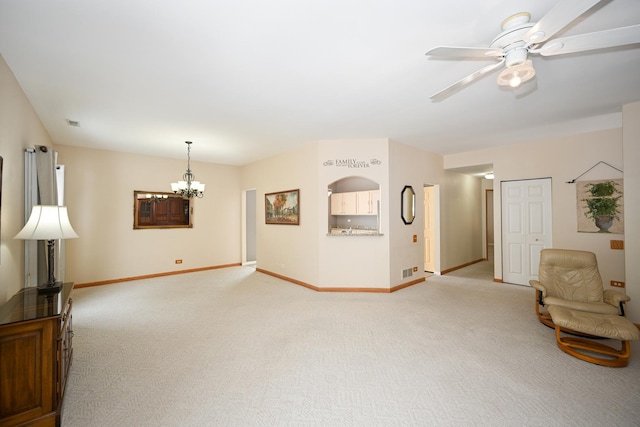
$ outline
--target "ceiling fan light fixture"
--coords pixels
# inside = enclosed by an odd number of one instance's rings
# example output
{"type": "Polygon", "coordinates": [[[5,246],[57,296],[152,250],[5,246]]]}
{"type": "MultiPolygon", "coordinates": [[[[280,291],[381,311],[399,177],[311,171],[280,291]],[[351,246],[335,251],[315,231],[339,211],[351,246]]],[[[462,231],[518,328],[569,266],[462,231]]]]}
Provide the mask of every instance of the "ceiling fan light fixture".
{"type": "Polygon", "coordinates": [[[536,73],[531,60],[524,61],[524,63],[510,67],[505,68],[497,77],[497,83],[502,86],[509,86],[514,88],[534,77],[536,73]]]}
{"type": "Polygon", "coordinates": [[[501,31],[491,42],[488,47],[440,46],[428,50],[427,55],[444,59],[462,58],[481,59],[495,58],[500,62],[481,68],[431,96],[431,101],[440,101],[488,73],[504,67],[496,80],[498,84],[515,88],[532,79],[537,74],[528,58],[529,54],[538,54],[542,56],[551,56],[578,53],[638,44],[640,40],[640,24],[614,28],[593,32],[554,38],[602,0],[555,0],[557,4],[536,22],[531,22],[531,13],[523,12],[512,15],[502,22],[501,31]]]}

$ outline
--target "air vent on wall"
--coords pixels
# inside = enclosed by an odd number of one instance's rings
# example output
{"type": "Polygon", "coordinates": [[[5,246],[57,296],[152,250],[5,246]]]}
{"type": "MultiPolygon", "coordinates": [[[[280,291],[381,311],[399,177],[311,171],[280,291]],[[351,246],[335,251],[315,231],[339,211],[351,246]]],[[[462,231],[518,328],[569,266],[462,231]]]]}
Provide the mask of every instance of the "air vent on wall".
{"type": "Polygon", "coordinates": [[[413,276],[413,269],[411,268],[407,268],[409,269],[403,269],[402,272],[402,279],[404,279],[413,276]]]}

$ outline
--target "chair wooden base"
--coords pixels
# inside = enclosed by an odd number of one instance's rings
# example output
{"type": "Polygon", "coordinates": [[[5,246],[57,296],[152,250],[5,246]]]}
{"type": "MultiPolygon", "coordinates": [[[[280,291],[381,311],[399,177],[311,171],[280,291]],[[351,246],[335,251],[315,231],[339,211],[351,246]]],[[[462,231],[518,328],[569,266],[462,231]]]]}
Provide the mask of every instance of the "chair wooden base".
{"type": "Polygon", "coordinates": [[[621,340],[621,349],[619,350],[607,345],[582,338],[574,337],[563,337],[561,334],[562,328],[556,325],[555,327],[557,344],[562,351],[579,359],[595,364],[612,367],[624,367],[628,365],[629,358],[631,353],[629,341],[621,340]],[[598,354],[604,356],[599,358],[598,354]]]}

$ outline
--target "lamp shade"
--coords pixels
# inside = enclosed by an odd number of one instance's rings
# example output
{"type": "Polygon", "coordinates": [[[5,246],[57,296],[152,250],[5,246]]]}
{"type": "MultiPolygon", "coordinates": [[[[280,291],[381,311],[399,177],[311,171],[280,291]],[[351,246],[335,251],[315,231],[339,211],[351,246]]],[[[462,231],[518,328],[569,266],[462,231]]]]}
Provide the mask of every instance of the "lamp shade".
{"type": "Polygon", "coordinates": [[[520,64],[507,67],[497,76],[497,84],[504,86],[518,87],[522,83],[526,82],[534,77],[536,73],[531,60],[527,60],[520,64]]]}
{"type": "Polygon", "coordinates": [[[35,205],[27,222],[23,228],[13,239],[32,240],[50,240],[79,238],[69,222],[67,210],[66,206],[46,205],[35,205]]]}

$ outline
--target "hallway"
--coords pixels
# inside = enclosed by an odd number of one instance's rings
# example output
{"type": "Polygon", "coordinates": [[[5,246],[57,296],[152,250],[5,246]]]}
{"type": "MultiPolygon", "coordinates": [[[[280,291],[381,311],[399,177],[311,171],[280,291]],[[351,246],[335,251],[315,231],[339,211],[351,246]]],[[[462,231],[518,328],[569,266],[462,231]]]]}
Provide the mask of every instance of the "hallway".
{"type": "Polygon", "coordinates": [[[479,262],[471,265],[451,272],[446,274],[448,276],[481,280],[485,280],[493,282],[494,278],[494,257],[492,249],[488,254],[488,260],[479,262]]]}

